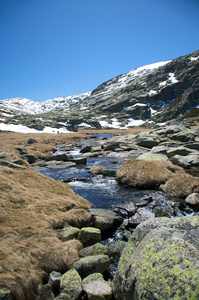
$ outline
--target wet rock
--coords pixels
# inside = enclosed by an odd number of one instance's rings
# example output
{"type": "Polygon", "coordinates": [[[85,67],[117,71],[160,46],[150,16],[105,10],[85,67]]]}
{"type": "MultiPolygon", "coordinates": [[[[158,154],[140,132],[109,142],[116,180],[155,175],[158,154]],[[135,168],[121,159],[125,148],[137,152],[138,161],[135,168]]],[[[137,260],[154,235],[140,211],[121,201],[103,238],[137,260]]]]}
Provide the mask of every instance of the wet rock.
{"type": "Polygon", "coordinates": [[[80,233],[80,229],[76,227],[68,226],[70,227],[67,227],[63,229],[58,231],[58,236],[61,240],[65,241],[77,238],[79,233],[80,233]]]}
{"type": "Polygon", "coordinates": [[[49,276],[49,284],[54,287],[59,287],[60,285],[61,277],[62,277],[61,273],[54,271],[52,271],[49,276]]]}
{"type": "Polygon", "coordinates": [[[163,154],[151,153],[145,153],[137,157],[138,160],[151,161],[167,161],[169,160],[167,156],[163,154]]]}
{"type": "Polygon", "coordinates": [[[71,161],[79,165],[82,165],[87,164],[87,158],[85,157],[79,157],[81,158],[76,158],[70,159],[71,161]]]}
{"type": "Polygon", "coordinates": [[[94,147],[95,146],[91,147],[91,152],[100,152],[102,150],[101,147],[102,146],[96,146],[94,147]]]}
{"type": "Polygon", "coordinates": [[[112,289],[108,284],[103,278],[104,277],[99,277],[99,275],[97,279],[94,278],[98,276],[95,275],[94,273],[95,277],[94,277],[91,275],[92,277],[89,276],[83,280],[83,286],[82,284],[83,289],[86,293],[88,300],[111,300],[112,298],[112,289]]]}
{"type": "Polygon", "coordinates": [[[106,176],[111,177],[115,177],[116,175],[116,170],[109,170],[105,169],[103,172],[103,175],[106,176]]]}
{"type": "Polygon", "coordinates": [[[80,231],[78,237],[78,238],[83,244],[88,246],[96,243],[101,241],[101,233],[100,229],[92,227],[82,227],[80,231]]]}
{"type": "Polygon", "coordinates": [[[123,217],[124,218],[128,218],[134,215],[137,209],[134,203],[130,202],[131,203],[126,203],[117,205],[113,205],[112,207],[114,212],[123,217]]]}
{"type": "Polygon", "coordinates": [[[104,245],[100,244],[102,243],[99,243],[99,242],[91,246],[84,248],[79,251],[79,255],[82,257],[91,256],[96,255],[103,254],[107,255],[108,253],[108,248],[104,245]]]}
{"type": "Polygon", "coordinates": [[[45,284],[47,285],[43,285],[39,291],[38,294],[38,299],[41,300],[53,300],[54,298],[54,294],[52,293],[51,286],[50,284],[45,284]]]}
{"type": "Polygon", "coordinates": [[[91,146],[86,146],[80,150],[80,153],[84,153],[91,152],[91,146]]]}
{"type": "Polygon", "coordinates": [[[77,270],[77,271],[83,279],[84,278],[93,273],[102,273],[102,274],[107,270],[109,269],[110,265],[110,260],[108,256],[106,255],[97,255],[95,256],[89,256],[82,258],[73,265],[73,268],[77,270]]]}
{"type": "Polygon", "coordinates": [[[51,156],[45,158],[46,161],[54,161],[52,160],[59,161],[68,161],[68,156],[65,154],[59,154],[51,156]]]}
{"type": "Polygon", "coordinates": [[[189,195],[185,200],[186,203],[192,206],[198,210],[199,210],[199,193],[193,193],[189,195]]]}
{"type": "Polygon", "coordinates": [[[136,228],[139,224],[145,221],[150,218],[154,218],[155,217],[154,213],[151,212],[151,211],[141,208],[139,208],[135,214],[135,215],[131,217],[128,221],[128,226],[132,228],[136,228]]]}
{"type": "Polygon", "coordinates": [[[145,207],[146,206],[153,201],[153,199],[151,196],[144,198],[140,201],[142,202],[136,203],[136,207],[140,208],[141,207],[145,207]]]}
{"type": "Polygon", "coordinates": [[[46,167],[51,169],[58,168],[68,168],[76,165],[76,163],[74,162],[68,161],[66,162],[53,160],[51,161],[49,161],[45,163],[45,165],[46,167]]]}
{"type": "Polygon", "coordinates": [[[197,299],[199,296],[199,291],[198,287],[199,281],[198,273],[199,257],[199,242],[197,238],[199,235],[199,217],[192,217],[170,218],[154,218],[142,223],[136,228],[122,253],[113,283],[114,296],[116,300],[133,299],[173,299],[177,294],[179,298],[184,300],[188,298],[197,299]]]}
{"type": "Polygon", "coordinates": [[[11,153],[7,152],[1,152],[0,155],[0,159],[5,158],[7,158],[13,156],[11,153]]]}
{"type": "Polygon", "coordinates": [[[68,271],[61,277],[60,288],[62,294],[66,294],[72,300],[74,300],[79,299],[82,292],[82,281],[80,276],[76,270],[74,269],[72,269],[68,271]]]}
{"type": "Polygon", "coordinates": [[[117,225],[122,223],[122,218],[120,217],[115,213],[111,211],[104,209],[90,209],[89,212],[91,213],[92,217],[92,222],[95,227],[100,229],[101,231],[105,231],[112,228],[117,225]]]}

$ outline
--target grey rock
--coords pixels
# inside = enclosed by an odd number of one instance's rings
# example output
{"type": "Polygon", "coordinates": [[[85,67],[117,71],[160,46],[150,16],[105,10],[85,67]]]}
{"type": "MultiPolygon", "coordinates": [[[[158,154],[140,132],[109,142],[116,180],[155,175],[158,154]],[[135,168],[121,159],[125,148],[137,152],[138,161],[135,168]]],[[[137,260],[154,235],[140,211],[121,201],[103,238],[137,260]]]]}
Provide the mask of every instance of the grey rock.
{"type": "Polygon", "coordinates": [[[61,273],[54,271],[52,271],[49,276],[49,282],[48,282],[51,286],[55,287],[59,287],[60,285],[60,283],[62,275],[61,273]]]}
{"type": "Polygon", "coordinates": [[[52,156],[50,156],[45,158],[46,161],[53,161],[51,160],[60,161],[68,161],[68,156],[65,154],[56,154],[52,156]]]}
{"type": "Polygon", "coordinates": [[[35,162],[36,161],[36,157],[32,154],[25,154],[21,156],[21,158],[27,160],[29,164],[31,164],[35,162]]]}
{"type": "Polygon", "coordinates": [[[163,154],[159,153],[145,153],[137,157],[138,160],[155,161],[167,161],[169,160],[167,156],[163,154]]]}
{"type": "Polygon", "coordinates": [[[93,273],[102,273],[102,274],[107,270],[109,269],[110,265],[110,260],[108,256],[106,255],[97,255],[95,256],[89,256],[82,258],[73,265],[73,268],[77,270],[77,271],[83,279],[84,278],[93,273]]]}
{"type": "Polygon", "coordinates": [[[189,195],[185,200],[186,203],[196,208],[197,209],[199,209],[199,193],[193,193],[189,195]]]}
{"type": "Polygon", "coordinates": [[[6,166],[10,168],[13,168],[26,169],[26,167],[20,165],[15,163],[10,163],[6,161],[0,161],[0,165],[2,166],[6,166]]]}
{"type": "Polygon", "coordinates": [[[50,284],[45,284],[47,285],[43,285],[39,291],[38,294],[38,299],[41,300],[53,300],[54,298],[54,294],[52,293],[51,286],[50,284]]]}
{"type": "Polygon", "coordinates": [[[7,152],[1,152],[0,155],[0,159],[5,158],[7,158],[13,156],[11,153],[7,152]]]}
{"type": "Polygon", "coordinates": [[[108,254],[108,250],[107,246],[104,245],[98,242],[98,243],[95,244],[91,246],[83,248],[84,249],[80,249],[79,254],[82,257],[97,255],[103,254],[107,255],[108,254]]]}
{"type": "Polygon", "coordinates": [[[170,218],[154,218],[142,223],[136,228],[122,253],[113,283],[114,296],[116,300],[137,299],[172,299],[177,295],[184,300],[188,298],[198,299],[199,295],[199,291],[198,287],[199,281],[198,272],[199,258],[199,242],[198,238],[199,232],[199,216],[192,217],[170,218]]]}
{"type": "Polygon", "coordinates": [[[92,222],[95,227],[100,229],[101,231],[105,231],[112,228],[117,225],[122,223],[122,218],[120,217],[115,213],[109,210],[103,209],[89,209],[90,214],[91,212],[92,218],[92,222]]]}

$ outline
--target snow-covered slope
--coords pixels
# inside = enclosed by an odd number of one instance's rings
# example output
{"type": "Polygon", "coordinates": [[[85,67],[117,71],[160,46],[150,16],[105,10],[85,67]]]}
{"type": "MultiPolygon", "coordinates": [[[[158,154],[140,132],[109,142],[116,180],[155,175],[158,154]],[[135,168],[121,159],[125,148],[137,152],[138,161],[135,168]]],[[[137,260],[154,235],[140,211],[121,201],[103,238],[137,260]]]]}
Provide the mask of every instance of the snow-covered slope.
{"type": "Polygon", "coordinates": [[[88,92],[87,93],[76,95],[69,96],[65,97],[60,97],[47,100],[40,102],[25,98],[16,98],[6,99],[0,100],[0,114],[9,113],[16,115],[27,114],[38,114],[47,112],[58,109],[63,108],[67,109],[68,108],[72,105],[76,103],[80,102],[91,94],[92,93],[88,92]]]}

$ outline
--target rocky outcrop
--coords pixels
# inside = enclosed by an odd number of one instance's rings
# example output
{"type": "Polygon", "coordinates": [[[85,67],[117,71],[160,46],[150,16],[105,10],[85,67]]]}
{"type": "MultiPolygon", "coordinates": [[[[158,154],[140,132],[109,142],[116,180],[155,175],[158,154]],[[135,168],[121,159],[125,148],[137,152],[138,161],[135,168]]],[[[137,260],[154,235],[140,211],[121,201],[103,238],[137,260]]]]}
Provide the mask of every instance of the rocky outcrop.
{"type": "Polygon", "coordinates": [[[151,219],[143,223],[136,228],[122,254],[113,283],[114,297],[118,300],[143,299],[176,299],[197,299],[199,296],[199,278],[198,274],[199,256],[199,242],[198,238],[199,230],[199,217],[185,217],[172,219],[164,218],[159,218],[151,219]]]}

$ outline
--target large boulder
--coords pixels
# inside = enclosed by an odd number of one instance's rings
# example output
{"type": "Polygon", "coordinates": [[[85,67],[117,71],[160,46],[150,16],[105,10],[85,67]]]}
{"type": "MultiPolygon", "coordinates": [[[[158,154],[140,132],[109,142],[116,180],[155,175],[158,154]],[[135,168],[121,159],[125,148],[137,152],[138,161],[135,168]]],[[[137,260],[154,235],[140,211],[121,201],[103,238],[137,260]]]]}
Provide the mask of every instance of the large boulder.
{"type": "Polygon", "coordinates": [[[129,186],[138,188],[151,189],[156,189],[159,185],[164,183],[171,178],[180,174],[185,174],[184,170],[180,167],[164,161],[147,161],[135,159],[131,159],[118,168],[116,175],[116,179],[117,179],[119,183],[129,186]]]}
{"type": "Polygon", "coordinates": [[[199,241],[199,216],[190,217],[174,218],[170,219],[166,218],[156,218],[145,221],[136,228],[122,254],[119,263],[113,283],[114,296],[116,300],[147,299],[199,299],[199,241]]]}

